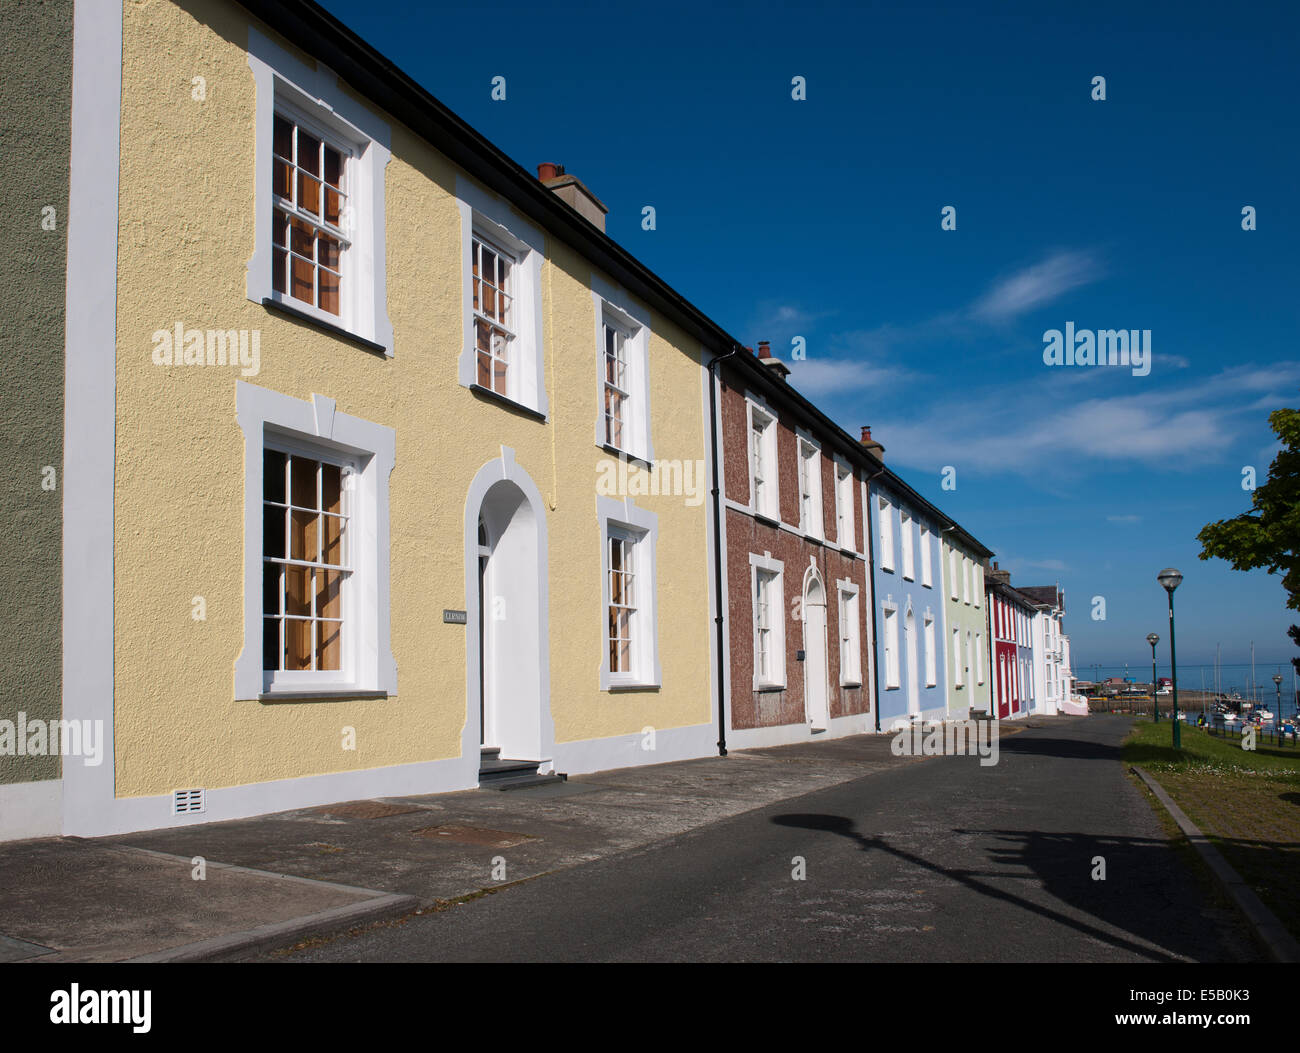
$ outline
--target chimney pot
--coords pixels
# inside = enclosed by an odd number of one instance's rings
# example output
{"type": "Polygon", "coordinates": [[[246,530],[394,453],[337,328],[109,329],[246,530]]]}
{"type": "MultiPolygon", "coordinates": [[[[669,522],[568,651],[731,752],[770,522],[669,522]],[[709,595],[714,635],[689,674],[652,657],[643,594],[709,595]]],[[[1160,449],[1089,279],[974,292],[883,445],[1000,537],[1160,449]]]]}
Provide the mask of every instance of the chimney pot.
{"type": "Polygon", "coordinates": [[[871,429],[870,426],[861,426],[861,443],[868,443],[872,441],[871,429]]]}
{"type": "Polygon", "coordinates": [[[538,179],[544,181],[555,178],[564,174],[564,167],[560,164],[549,162],[542,162],[537,167],[538,179]]]}
{"type": "Polygon", "coordinates": [[[767,359],[771,358],[770,343],[769,341],[758,341],[758,357],[762,359],[767,359]]]}

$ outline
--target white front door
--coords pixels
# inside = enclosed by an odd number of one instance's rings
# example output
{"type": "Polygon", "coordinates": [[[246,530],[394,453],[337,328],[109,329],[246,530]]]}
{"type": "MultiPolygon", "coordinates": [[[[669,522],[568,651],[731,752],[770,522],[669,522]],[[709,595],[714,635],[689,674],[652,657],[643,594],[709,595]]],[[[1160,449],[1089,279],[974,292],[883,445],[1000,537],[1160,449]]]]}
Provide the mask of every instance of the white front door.
{"type": "Polygon", "coordinates": [[[481,703],[481,744],[499,749],[501,757],[515,759],[541,759],[542,681],[540,675],[543,641],[538,623],[540,575],[537,559],[537,522],[521,491],[512,482],[502,481],[492,487],[483,500],[481,516],[480,553],[481,594],[480,599],[481,635],[479,679],[481,703]]]}
{"type": "Polygon", "coordinates": [[[829,723],[826,605],[825,589],[818,578],[810,576],[807,582],[803,604],[803,619],[805,662],[805,705],[806,717],[812,730],[826,730],[829,723]]]}

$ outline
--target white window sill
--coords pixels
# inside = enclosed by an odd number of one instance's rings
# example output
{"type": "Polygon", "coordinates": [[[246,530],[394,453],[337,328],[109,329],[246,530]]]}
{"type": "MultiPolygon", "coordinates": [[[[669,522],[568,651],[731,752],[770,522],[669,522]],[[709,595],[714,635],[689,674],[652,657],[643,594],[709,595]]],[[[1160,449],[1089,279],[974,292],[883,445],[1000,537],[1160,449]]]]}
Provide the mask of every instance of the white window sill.
{"type": "Polygon", "coordinates": [[[611,693],[620,693],[644,691],[659,691],[662,684],[650,682],[626,681],[624,682],[613,682],[609,684],[607,690],[611,693]]]}
{"type": "Polygon", "coordinates": [[[765,682],[755,681],[753,690],[757,692],[774,692],[787,690],[785,682],[765,682]]]}
{"type": "Polygon", "coordinates": [[[626,460],[630,463],[634,463],[647,470],[653,470],[653,464],[650,458],[642,454],[635,453],[606,442],[597,442],[597,447],[618,457],[626,460]]]}
{"type": "Polygon", "coordinates": [[[863,683],[859,680],[853,680],[845,681],[841,680],[840,686],[846,688],[861,688],[863,683]]]}
{"type": "Polygon", "coordinates": [[[339,336],[357,344],[368,350],[386,357],[391,357],[391,350],[345,325],[339,317],[274,291],[270,296],[264,297],[261,301],[264,307],[290,316],[331,334],[339,336]]]}
{"type": "Polygon", "coordinates": [[[545,422],[547,418],[545,413],[536,408],[476,383],[468,385],[471,391],[477,395],[521,412],[537,420],[545,422]]]}
{"type": "Polygon", "coordinates": [[[781,524],[779,517],[775,517],[766,511],[755,508],[751,506],[751,513],[755,518],[768,524],[779,528],[781,524]]]}
{"type": "Polygon", "coordinates": [[[267,690],[258,695],[258,700],[262,702],[341,699],[385,699],[391,696],[388,691],[359,688],[354,686],[335,684],[326,684],[319,687],[304,686],[300,688],[284,688],[267,690]]]}

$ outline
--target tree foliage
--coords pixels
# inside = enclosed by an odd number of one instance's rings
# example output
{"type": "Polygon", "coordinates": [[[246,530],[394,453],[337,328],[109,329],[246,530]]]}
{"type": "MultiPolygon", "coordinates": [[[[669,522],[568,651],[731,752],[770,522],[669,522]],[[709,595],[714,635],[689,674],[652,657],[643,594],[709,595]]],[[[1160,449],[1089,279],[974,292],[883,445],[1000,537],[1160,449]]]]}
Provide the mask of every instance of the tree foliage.
{"type": "MultiPolygon", "coordinates": [[[[1281,574],[1289,609],[1300,610],[1300,409],[1280,409],[1270,414],[1269,423],[1283,446],[1271,464],[1266,481],[1252,492],[1252,509],[1232,518],[1207,524],[1197,536],[1202,545],[1201,559],[1219,558],[1229,562],[1235,570],[1245,571],[1263,568],[1271,574],[1281,574]]],[[[1300,646],[1300,626],[1293,625],[1289,631],[1291,638],[1300,646]]],[[[1300,659],[1293,659],[1293,664],[1300,670],[1300,659]]]]}

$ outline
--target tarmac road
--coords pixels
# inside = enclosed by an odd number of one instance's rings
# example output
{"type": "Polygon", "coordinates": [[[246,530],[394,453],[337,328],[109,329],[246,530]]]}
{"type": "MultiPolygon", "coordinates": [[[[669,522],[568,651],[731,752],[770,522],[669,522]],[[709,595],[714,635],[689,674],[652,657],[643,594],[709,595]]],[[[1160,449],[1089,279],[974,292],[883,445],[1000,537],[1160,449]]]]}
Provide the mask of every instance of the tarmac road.
{"type": "Polygon", "coordinates": [[[1126,774],[1117,749],[1131,721],[1101,716],[1057,723],[1002,737],[999,764],[981,767],[976,757],[943,757],[907,764],[714,823],[645,847],[559,872],[444,910],[275,957],[280,961],[842,961],[1257,961],[1261,953],[1234,913],[1207,900],[1205,883],[1171,847],[1151,806],[1126,774]]]}

